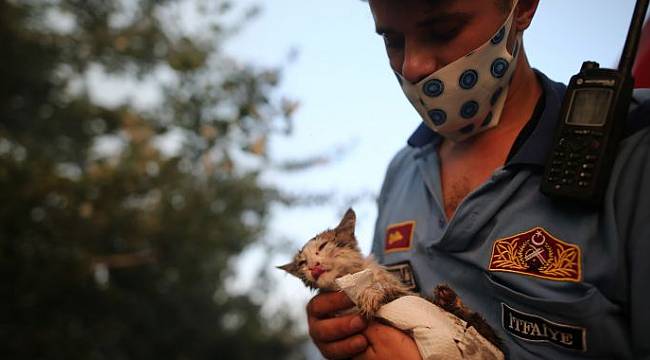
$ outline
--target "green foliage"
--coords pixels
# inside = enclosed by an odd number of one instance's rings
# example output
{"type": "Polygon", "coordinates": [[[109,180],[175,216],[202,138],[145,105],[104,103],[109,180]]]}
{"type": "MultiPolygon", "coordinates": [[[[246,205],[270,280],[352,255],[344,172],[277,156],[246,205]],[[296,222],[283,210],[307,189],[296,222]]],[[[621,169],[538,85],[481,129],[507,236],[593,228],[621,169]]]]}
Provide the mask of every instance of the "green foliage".
{"type": "Polygon", "coordinates": [[[91,0],[0,0],[0,235],[0,264],[2,309],[0,315],[1,359],[251,359],[300,358],[298,337],[290,319],[279,315],[270,322],[259,314],[260,306],[247,295],[229,296],[224,284],[231,274],[230,261],[249,245],[258,243],[265,229],[270,204],[278,198],[276,190],[262,186],[257,176],[265,164],[265,144],[269,136],[285,127],[294,104],[273,97],[279,71],[246,66],[223,54],[219,47],[231,34],[227,20],[234,10],[230,3],[217,1],[176,1],[146,0],[134,2],[91,0]],[[160,104],[146,111],[127,103],[114,107],[102,105],[90,94],[89,73],[98,69],[110,76],[139,80],[162,89],[160,104]],[[175,13],[191,5],[197,5],[207,21],[197,31],[184,31],[175,13]],[[181,146],[170,151],[163,140],[172,133],[181,146]],[[155,77],[159,73],[167,74],[165,82],[155,77]]]}

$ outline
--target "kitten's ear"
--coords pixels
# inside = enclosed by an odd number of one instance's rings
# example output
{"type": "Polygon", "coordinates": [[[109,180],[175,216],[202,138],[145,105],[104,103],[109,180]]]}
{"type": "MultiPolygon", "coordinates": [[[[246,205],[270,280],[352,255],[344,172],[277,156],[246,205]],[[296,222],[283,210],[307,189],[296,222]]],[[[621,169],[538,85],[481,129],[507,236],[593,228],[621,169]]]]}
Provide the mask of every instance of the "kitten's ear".
{"type": "Polygon", "coordinates": [[[291,262],[284,265],[278,266],[276,268],[283,270],[293,275],[294,275],[297,273],[298,269],[297,265],[295,262],[291,262]]]}
{"type": "Polygon", "coordinates": [[[356,216],[354,211],[350,207],[346,212],[342,219],[340,223],[335,230],[337,234],[344,234],[349,236],[354,237],[354,233],[356,222],[356,216]]]}

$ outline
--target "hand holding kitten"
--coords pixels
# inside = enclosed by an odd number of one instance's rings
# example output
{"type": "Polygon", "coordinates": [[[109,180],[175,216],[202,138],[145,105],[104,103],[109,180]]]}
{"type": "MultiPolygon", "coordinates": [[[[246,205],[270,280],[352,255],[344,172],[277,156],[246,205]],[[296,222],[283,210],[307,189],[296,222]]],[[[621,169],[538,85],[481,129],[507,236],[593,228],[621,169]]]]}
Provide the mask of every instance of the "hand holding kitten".
{"type": "Polygon", "coordinates": [[[352,308],[355,304],[342,292],[324,292],[313,297],[307,307],[309,331],[310,336],[324,357],[328,359],[376,360],[383,359],[397,360],[402,359],[421,359],[418,349],[411,337],[398,329],[373,321],[368,324],[364,318],[355,313],[335,316],[352,308]]]}
{"type": "Polygon", "coordinates": [[[367,338],[361,333],[367,328],[367,323],[363,317],[356,313],[348,313],[344,315],[338,315],[354,307],[353,303],[344,292],[324,292],[313,297],[307,306],[308,325],[310,337],[326,359],[343,359],[352,357],[365,351],[368,346],[367,338]]]}

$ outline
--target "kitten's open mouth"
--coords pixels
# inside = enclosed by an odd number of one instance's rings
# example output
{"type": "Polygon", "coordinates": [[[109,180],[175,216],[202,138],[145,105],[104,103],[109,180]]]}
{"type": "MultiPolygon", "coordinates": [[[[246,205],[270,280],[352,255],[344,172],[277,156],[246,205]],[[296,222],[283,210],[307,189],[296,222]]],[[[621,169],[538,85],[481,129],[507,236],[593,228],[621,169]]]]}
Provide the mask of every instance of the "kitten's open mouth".
{"type": "Polygon", "coordinates": [[[315,281],[317,281],[320,276],[324,273],[328,271],[320,266],[316,266],[312,268],[311,269],[311,274],[315,281]]]}

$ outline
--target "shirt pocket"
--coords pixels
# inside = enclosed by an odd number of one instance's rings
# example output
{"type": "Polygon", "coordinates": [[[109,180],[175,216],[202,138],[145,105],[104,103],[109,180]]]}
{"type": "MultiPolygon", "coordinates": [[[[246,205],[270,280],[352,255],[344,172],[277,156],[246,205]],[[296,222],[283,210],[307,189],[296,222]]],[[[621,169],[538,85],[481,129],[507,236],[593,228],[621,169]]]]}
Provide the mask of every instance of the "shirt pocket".
{"type": "Polygon", "coordinates": [[[518,354],[535,354],[543,358],[601,358],[616,359],[629,357],[629,340],[620,307],[607,299],[597,288],[587,286],[583,284],[559,283],[555,286],[534,288],[528,287],[523,290],[516,290],[500,281],[498,277],[488,273],[484,278],[491,296],[493,313],[488,315],[494,321],[499,324],[502,337],[514,347],[512,351],[518,354]]]}

